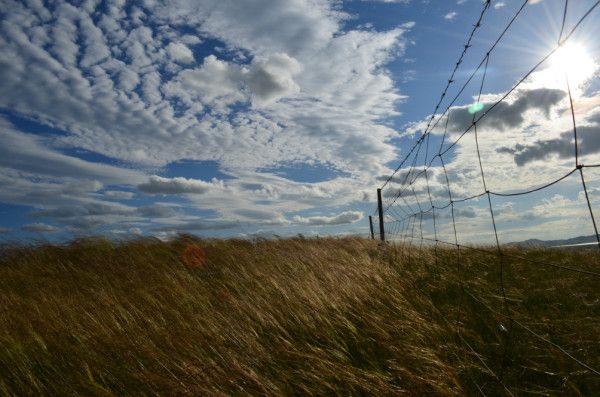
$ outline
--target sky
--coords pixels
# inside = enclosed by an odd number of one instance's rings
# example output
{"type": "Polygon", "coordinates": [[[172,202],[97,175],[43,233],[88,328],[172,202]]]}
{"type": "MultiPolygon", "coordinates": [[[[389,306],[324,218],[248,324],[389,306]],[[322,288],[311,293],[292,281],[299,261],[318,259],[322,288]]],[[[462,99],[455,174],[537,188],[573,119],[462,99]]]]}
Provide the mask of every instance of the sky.
{"type": "MultiPolygon", "coordinates": [[[[485,4],[482,0],[264,0],[84,1],[0,0],[0,241],[63,241],[81,236],[102,235],[115,239],[151,235],[165,240],[181,232],[207,237],[239,237],[368,234],[368,217],[376,207],[376,189],[384,183],[425,129],[466,41],[485,4]]],[[[580,164],[600,164],[600,42],[600,7],[596,8],[569,39],[568,49],[549,59],[490,113],[478,128],[480,150],[489,191],[517,192],[552,181],[574,169],[572,123],[565,75],[569,78],[579,132],[580,164]]],[[[475,69],[524,1],[520,0],[492,0],[440,108],[444,110],[470,75],[475,75],[430,135],[432,147],[455,140],[470,122],[469,106],[479,102],[484,112],[558,44],[565,0],[530,0],[491,55],[485,72],[475,69]]],[[[493,199],[502,242],[536,238],[561,238],[592,234],[593,229],[578,172],[548,189],[525,196],[493,199]]],[[[448,151],[444,159],[453,197],[467,197],[482,190],[474,138],[469,132],[448,151]]],[[[486,243],[492,238],[487,199],[456,205],[456,220],[462,241],[486,243]]],[[[415,194],[392,207],[388,221],[393,222],[425,201],[424,181],[414,181],[415,194]]],[[[600,221],[600,168],[584,168],[589,197],[600,221]]],[[[448,192],[440,162],[433,163],[429,172],[433,200],[447,200],[448,192]]],[[[580,0],[569,4],[564,32],[568,32],[596,0],[580,0]]],[[[402,168],[384,190],[384,201],[389,204],[401,189],[402,168]]],[[[450,216],[441,212],[440,235],[450,239],[450,216]]],[[[425,164],[423,152],[415,163],[425,164]]]]}

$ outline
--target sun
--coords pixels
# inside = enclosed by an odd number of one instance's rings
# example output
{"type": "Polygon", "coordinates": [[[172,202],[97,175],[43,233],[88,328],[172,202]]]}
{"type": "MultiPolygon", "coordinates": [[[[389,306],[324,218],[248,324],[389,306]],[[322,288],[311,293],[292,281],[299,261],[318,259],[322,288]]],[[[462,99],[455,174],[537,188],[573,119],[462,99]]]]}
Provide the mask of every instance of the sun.
{"type": "Polygon", "coordinates": [[[570,83],[575,89],[593,76],[597,66],[593,59],[589,54],[584,45],[576,42],[568,42],[561,45],[549,59],[548,67],[545,71],[545,78],[551,80],[547,83],[564,81],[568,77],[570,83]]]}

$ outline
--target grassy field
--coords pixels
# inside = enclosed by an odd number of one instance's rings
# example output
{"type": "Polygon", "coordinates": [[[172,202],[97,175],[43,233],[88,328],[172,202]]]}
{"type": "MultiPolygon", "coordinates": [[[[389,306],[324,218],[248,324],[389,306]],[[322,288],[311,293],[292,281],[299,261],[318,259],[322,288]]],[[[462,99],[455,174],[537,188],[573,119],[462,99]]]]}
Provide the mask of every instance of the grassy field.
{"type": "MultiPolygon", "coordinates": [[[[203,241],[183,236],[169,243],[151,240],[116,243],[98,239],[76,241],[68,245],[7,248],[0,251],[0,395],[346,395],[567,395],[599,395],[600,377],[592,371],[600,367],[600,279],[592,275],[505,258],[502,263],[506,300],[501,289],[499,258],[484,252],[451,250],[394,246],[380,247],[376,242],[357,238],[331,239],[294,239],[274,241],[203,241]],[[587,369],[541,338],[549,340],[591,367],[587,369]]],[[[591,271],[600,271],[600,257],[594,252],[512,249],[507,253],[591,271]]]]}

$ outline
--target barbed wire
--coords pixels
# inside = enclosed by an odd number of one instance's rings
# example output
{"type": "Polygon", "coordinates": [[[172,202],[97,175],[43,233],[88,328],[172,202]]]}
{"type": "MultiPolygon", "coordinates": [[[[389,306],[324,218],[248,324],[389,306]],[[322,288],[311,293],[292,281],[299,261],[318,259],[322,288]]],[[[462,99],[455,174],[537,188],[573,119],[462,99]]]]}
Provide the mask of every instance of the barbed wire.
{"type": "MultiPolygon", "coordinates": [[[[498,281],[502,303],[502,313],[489,307],[486,303],[472,294],[459,276],[461,290],[460,303],[465,294],[483,305],[492,312],[508,320],[507,337],[505,341],[499,373],[494,373],[483,360],[483,365],[501,385],[508,394],[512,394],[503,382],[503,378],[514,326],[518,327],[563,353],[569,359],[596,375],[600,375],[600,371],[577,358],[566,349],[538,333],[515,318],[506,291],[505,273],[510,260],[519,260],[533,265],[600,278],[600,273],[563,264],[532,259],[516,253],[500,243],[498,228],[492,197],[504,198],[523,196],[546,190],[578,173],[598,248],[600,249],[600,237],[584,173],[584,169],[599,168],[600,164],[582,164],[576,114],[568,72],[565,70],[565,82],[574,146],[574,166],[551,181],[519,190],[498,191],[489,188],[481,152],[478,126],[492,111],[508,101],[511,95],[520,87],[567,42],[600,4],[600,0],[593,3],[574,24],[571,29],[567,29],[566,23],[569,12],[569,0],[564,0],[561,23],[556,45],[494,102],[474,112],[470,124],[459,133],[454,140],[448,142],[449,137],[448,130],[452,110],[461,96],[479,74],[481,79],[475,104],[480,105],[493,53],[530,2],[526,0],[518,7],[502,31],[487,49],[477,66],[458,89],[455,95],[439,114],[442,105],[449,92],[477,32],[481,27],[486,13],[491,7],[491,0],[486,0],[482,9],[469,35],[434,108],[419,136],[377,192],[383,198],[373,216],[381,225],[381,239],[384,240],[383,230],[393,240],[401,241],[412,245],[414,240],[419,240],[419,251],[425,243],[433,245],[436,266],[439,244],[456,249],[457,266],[460,273],[461,250],[477,251],[496,257],[499,262],[498,281]],[[470,133],[474,136],[476,164],[481,181],[482,191],[462,198],[452,191],[445,159],[464,137],[470,133]],[[456,218],[456,204],[485,199],[494,239],[493,249],[460,244],[456,218]],[[443,175],[441,184],[445,186],[448,199],[442,199],[443,205],[436,205],[441,199],[434,200],[429,176],[443,175]],[[453,242],[440,238],[440,212],[449,208],[452,227],[448,233],[453,237],[453,242]],[[437,150],[433,150],[430,138],[434,131],[444,128],[437,150]],[[432,223],[433,239],[424,235],[423,219],[430,219],[432,223]],[[419,189],[429,203],[425,204],[415,189],[416,183],[424,179],[426,189],[419,189]],[[437,161],[440,166],[434,171],[433,166],[437,161]]],[[[480,357],[460,333],[457,326],[457,336],[475,356],[480,357]]],[[[460,317],[461,302],[456,316],[460,317]]],[[[482,389],[474,382],[478,390],[483,393],[482,389]]]]}

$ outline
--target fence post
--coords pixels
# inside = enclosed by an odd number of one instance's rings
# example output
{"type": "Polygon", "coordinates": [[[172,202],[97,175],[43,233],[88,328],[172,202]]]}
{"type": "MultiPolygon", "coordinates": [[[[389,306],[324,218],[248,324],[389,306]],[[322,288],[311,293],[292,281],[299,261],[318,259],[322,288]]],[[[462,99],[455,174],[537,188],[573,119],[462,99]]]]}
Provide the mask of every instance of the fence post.
{"type": "Polygon", "coordinates": [[[373,216],[369,215],[369,219],[370,231],[371,239],[375,239],[374,234],[373,224],[372,217],[373,216]]]}
{"type": "Polygon", "coordinates": [[[382,204],[381,189],[377,189],[378,209],[379,219],[380,237],[381,241],[385,241],[384,220],[383,208],[382,204]]]}

